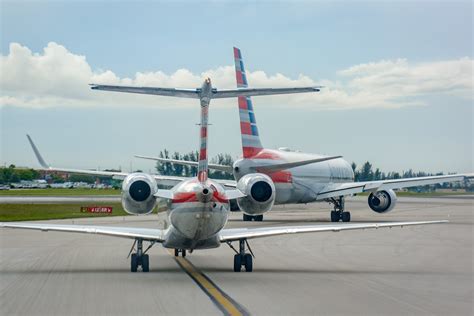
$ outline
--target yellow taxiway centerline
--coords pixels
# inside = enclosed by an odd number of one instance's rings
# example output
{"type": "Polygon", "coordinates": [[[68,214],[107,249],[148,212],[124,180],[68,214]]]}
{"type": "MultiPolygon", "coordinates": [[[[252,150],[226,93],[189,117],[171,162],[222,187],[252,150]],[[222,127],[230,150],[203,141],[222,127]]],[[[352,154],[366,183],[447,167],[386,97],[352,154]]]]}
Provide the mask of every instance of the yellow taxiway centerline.
{"type": "Polygon", "coordinates": [[[200,271],[188,260],[182,257],[178,257],[174,256],[174,251],[169,250],[169,252],[180,266],[199,286],[206,293],[222,312],[226,315],[248,315],[249,313],[241,306],[231,298],[224,292],[206,276],[200,271]]]}

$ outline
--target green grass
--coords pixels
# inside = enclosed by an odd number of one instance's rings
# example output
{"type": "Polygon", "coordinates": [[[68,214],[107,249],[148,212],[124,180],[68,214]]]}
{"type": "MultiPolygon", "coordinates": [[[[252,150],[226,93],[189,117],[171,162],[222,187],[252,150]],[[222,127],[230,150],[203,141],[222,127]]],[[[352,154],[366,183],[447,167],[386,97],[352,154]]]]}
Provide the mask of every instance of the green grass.
{"type": "Polygon", "coordinates": [[[59,219],[76,218],[93,217],[116,216],[121,216],[128,215],[123,209],[121,203],[101,203],[87,204],[81,203],[83,204],[0,204],[0,221],[23,221],[40,220],[59,219]],[[85,205],[98,206],[110,206],[114,208],[111,214],[89,213],[84,213],[80,212],[81,206],[87,206],[85,205]]]}
{"type": "Polygon", "coordinates": [[[20,189],[0,190],[0,196],[77,196],[92,195],[96,196],[105,195],[120,195],[121,190],[111,189],[95,189],[79,188],[75,189],[59,188],[51,188],[47,189],[20,189]]]}

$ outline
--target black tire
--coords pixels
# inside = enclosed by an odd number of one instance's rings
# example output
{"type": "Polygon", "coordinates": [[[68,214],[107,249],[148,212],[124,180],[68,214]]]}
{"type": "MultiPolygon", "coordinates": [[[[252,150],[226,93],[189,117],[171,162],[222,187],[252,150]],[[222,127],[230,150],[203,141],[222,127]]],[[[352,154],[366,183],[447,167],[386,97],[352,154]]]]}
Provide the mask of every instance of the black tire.
{"type": "Polygon", "coordinates": [[[132,254],[131,257],[131,272],[137,272],[138,264],[138,258],[136,254],[132,254]]]}
{"type": "Polygon", "coordinates": [[[251,255],[250,254],[246,254],[244,257],[244,260],[246,272],[252,272],[253,270],[253,259],[251,255]]]}
{"type": "Polygon", "coordinates": [[[351,219],[350,212],[343,212],[342,215],[342,221],[345,222],[350,222],[351,219]]]}
{"type": "Polygon", "coordinates": [[[261,222],[262,220],[263,222],[263,215],[256,215],[258,216],[254,216],[254,220],[257,221],[261,222]]]}
{"type": "Polygon", "coordinates": [[[182,256],[183,258],[186,257],[186,250],[184,249],[181,250],[182,256]]]}
{"type": "Polygon", "coordinates": [[[174,256],[177,257],[179,256],[179,249],[174,249],[174,256]]]}
{"type": "Polygon", "coordinates": [[[335,211],[331,211],[331,222],[339,222],[340,218],[339,212],[335,211]]]}
{"type": "Polygon", "coordinates": [[[252,221],[252,216],[245,214],[243,214],[243,221],[252,221]]]}
{"type": "Polygon", "coordinates": [[[240,272],[241,270],[242,262],[242,258],[239,254],[235,254],[237,255],[234,255],[234,272],[240,272]]]}
{"type": "Polygon", "coordinates": [[[142,255],[142,271],[145,272],[149,272],[149,255],[145,254],[146,255],[142,255]]]}

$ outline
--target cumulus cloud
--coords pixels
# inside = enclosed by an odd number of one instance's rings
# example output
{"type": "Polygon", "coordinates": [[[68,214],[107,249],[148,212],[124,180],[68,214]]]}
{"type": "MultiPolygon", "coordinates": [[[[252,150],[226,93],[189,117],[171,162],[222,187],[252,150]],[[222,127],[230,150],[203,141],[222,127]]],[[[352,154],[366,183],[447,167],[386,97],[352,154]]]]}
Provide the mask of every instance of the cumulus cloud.
{"type": "MultiPolygon", "coordinates": [[[[223,66],[197,74],[185,69],[179,69],[169,75],[161,71],[137,72],[133,78],[120,78],[111,70],[95,70],[90,67],[85,56],[74,54],[61,45],[52,42],[40,53],[33,53],[28,47],[12,42],[7,56],[0,56],[0,106],[13,106],[37,108],[75,106],[195,106],[195,100],[94,91],[88,89],[87,84],[92,83],[187,88],[192,88],[200,86],[204,77],[211,77],[215,86],[222,89],[230,89],[235,87],[235,76],[233,66],[223,66]]],[[[473,59],[465,57],[460,59],[425,63],[411,63],[405,59],[388,60],[356,65],[337,72],[337,80],[316,80],[302,74],[295,78],[291,78],[280,73],[270,75],[259,70],[246,73],[252,87],[282,87],[322,85],[326,87],[319,93],[272,97],[266,97],[265,104],[277,104],[285,106],[319,109],[374,108],[394,108],[417,105],[427,105],[426,96],[448,95],[457,98],[472,99],[473,77],[473,59]]],[[[214,100],[224,105],[235,106],[235,100],[214,100]]]]}

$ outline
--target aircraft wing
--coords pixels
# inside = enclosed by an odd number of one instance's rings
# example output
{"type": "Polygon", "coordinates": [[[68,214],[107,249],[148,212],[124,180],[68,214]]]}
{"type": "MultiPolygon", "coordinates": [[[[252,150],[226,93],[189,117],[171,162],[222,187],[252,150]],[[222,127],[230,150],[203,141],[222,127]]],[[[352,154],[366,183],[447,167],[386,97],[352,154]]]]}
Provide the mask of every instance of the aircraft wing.
{"type": "MultiPolygon", "coordinates": [[[[39,151],[33,141],[29,135],[26,135],[38,161],[42,168],[37,170],[55,171],[67,173],[78,174],[90,175],[97,176],[104,176],[111,177],[118,180],[123,180],[126,176],[130,174],[125,172],[103,171],[82,169],[76,169],[62,168],[52,167],[48,165],[41,155],[39,151]]],[[[154,177],[158,184],[171,187],[189,178],[185,177],[173,176],[159,175],[150,175],[154,177]]],[[[217,180],[213,180],[230,189],[236,188],[236,182],[232,180],[217,180]]]]}
{"type": "Polygon", "coordinates": [[[317,200],[321,200],[329,198],[365,192],[370,192],[393,189],[398,189],[417,186],[421,186],[449,182],[458,182],[474,177],[474,174],[456,174],[454,175],[433,176],[425,177],[410,178],[387,180],[360,182],[340,183],[330,184],[320,192],[317,194],[317,200]]]}
{"type": "Polygon", "coordinates": [[[300,93],[315,92],[319,92],[321,88],[319,85],[315,87],[306,87],[284,88],[246,88],[227,90],[214,90],[212,98],[229,98],[243,96],[248,97],[255,96],[272,95],[287,94],[300,93]]]}
{"type": "Polygon", "coordinates": [[[268,227],[242,228],[225,229],[220,232],[220,242],[227,242],[236,241],[242,239],[249,239],[291,234],[326,232],[336,232],[348,230],[355,230],[372,229],[397,227],[445,223],[449,222],[445,220],[440,220],[438,221],[422,221],[382,223],[347,223],[327,224],[296,226],[268,227]]]}
{"type": "MultiPolygon", "coordinates": [[[[49,166],[43,158],[40,153],[38,149],[29,135],[27,135],[28,140],[42,169],[38,170],[54,171],[67,173],[78,174],[90,175],[97,176],[105,176],[115,178],[113,179],[123,180],[129,173],[124,172],[106,171],[90,170],[84,169],[80,169],[58,168],[49,166]]],[[[167,186],[173,186],[182,181],[188,178],[184,177],[168,176],[161,175],[152,175],[159,184],[167,186]]]]}
{"type": "Polygon", "coordinates": [[[191,98],[199,99],[199,92],[195,89],[178,89],[170,88],[148,87],[120,86],[107,85],[91,84],[91,89],[96,90],[110,91],[121,92],[142,94],[157,95],[174,97],[191,98]]]}
{"type": "Polygon", "coordinates": [[[97,226],[87,225],[71,225],[39,223],[24,223],[14,222],[8,223],[4,222],[0,222],[0,228],[7,228],[24,229],[39,230],[45,232],[52,231],[78,233],[95,234],[134,239],[139,238],[144,240],[162,242],[164,241],[164,231],[159,229],[136,228],[130,227],[97,226]]]}
{"type": "Polygon", "coordinates": [[[328,156],[330,157],[316,158],[307,160],[291,162],[281,163],[277,164],[257,165],[252,165],[254,166],[250,167],[258,172],[274,172],[278,171],[297,167],[302,166],[309,164],[323,162],[325,161],[337,159],[343,157],[341,156],[328,156]]]}

